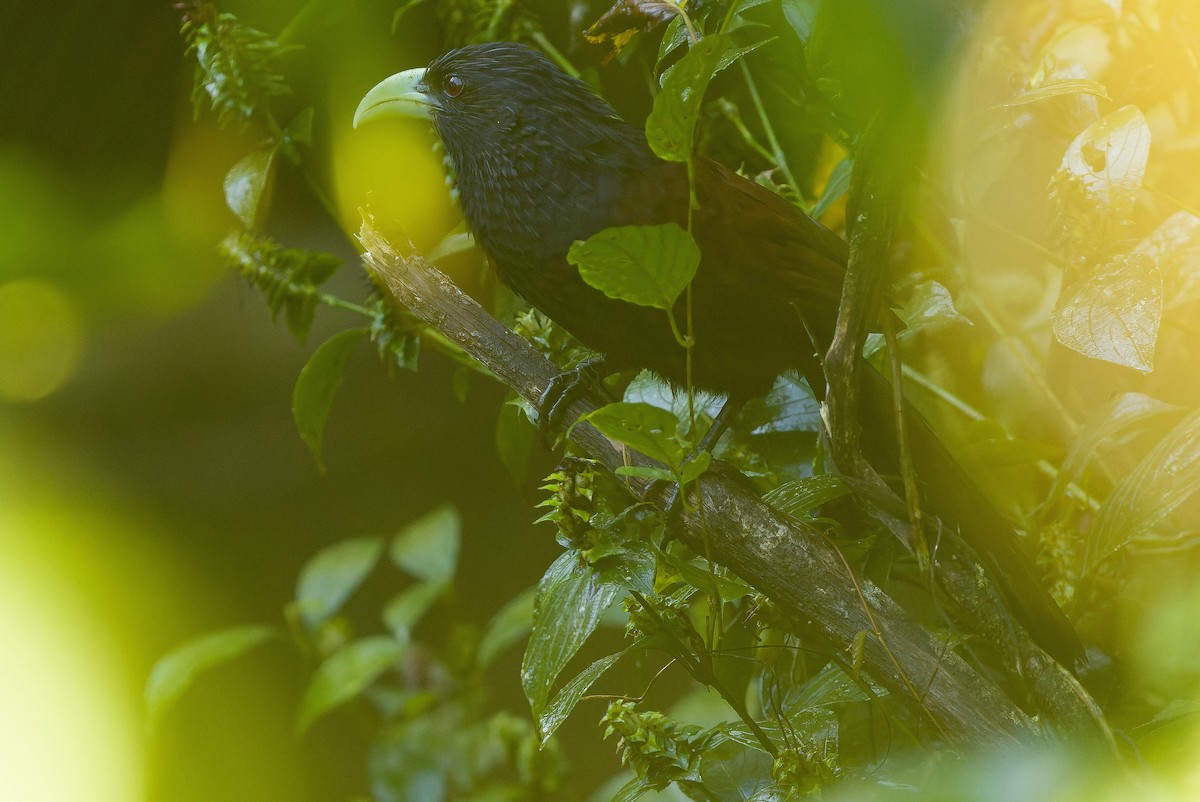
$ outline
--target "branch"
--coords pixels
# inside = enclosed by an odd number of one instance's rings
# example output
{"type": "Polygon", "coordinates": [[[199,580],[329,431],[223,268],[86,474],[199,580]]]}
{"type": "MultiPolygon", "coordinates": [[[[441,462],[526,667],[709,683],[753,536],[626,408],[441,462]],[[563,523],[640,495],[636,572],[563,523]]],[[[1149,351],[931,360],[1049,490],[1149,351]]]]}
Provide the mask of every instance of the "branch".
{"type": "MultiPolygon", "coordinates": [[[[849,645],[862,633],[867,633],[862,666],[876,681],[927,717],[938,735],[954,745],[995,747],[1016,744],[1044,731],[994,685],[907,615],[888,595],[868,581],[855,578],[834,547],[818,530],[772,509],[737,482],[711,472],[702,477],[693,499],[699,508],[683,512],[681,540],[698,553],[705,553],[705,538],[712,558],[761,591],[794,621],[809,622],[835,643],[849,645]]],[[[500,323],[413,250],[397,251],[374,227],[372,219],[366,215],[359,236],[367,269],[414,315],[458,345],[529,402],[535,402],[559,369],[516,334],[500,323]]],[[[575,425],[570,433],[574,443],[611,471],[631,460],[589,425],[575,425]]],[[[602,398],[585,396],[573,402],[563,419],[571,421],[605,403],[602,398]]],[[[649,484],[632,480],[628,483],[635,496],[662,504],[660,495],[649,498],[649,484]]],[[[633,453],[634,461],[650,463],[633,453]]]]}

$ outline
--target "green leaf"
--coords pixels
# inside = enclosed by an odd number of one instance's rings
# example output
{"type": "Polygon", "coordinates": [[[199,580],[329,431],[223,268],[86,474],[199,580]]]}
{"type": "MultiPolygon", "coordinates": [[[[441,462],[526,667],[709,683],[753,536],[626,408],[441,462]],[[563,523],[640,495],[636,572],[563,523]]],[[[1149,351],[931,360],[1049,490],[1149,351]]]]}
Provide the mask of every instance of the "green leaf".
{"type": "Polygon", "coordinates": [[[827,180],[821,196],[810,212],[811,217],[818,219],[842,196],[849,190],[853,171],[853,160],[849,157],[845,157],[835,166],[827,180]]]}
{"type": "Polygon", "coordinates": [[[313,124],[315,109],[310,105],[297,114],[287,126],[286,133],[288,140],[294,143],[311,146],[313,139],[313,124]]]}
{"type": "Polygon", "coordinates": [[[566,552],[548,569],[539,585],[535,607],[532,633],[526,649],[521,670],[522,685],[535,717],[539,718],[545,709],[555,678],[595,630],[603,614],[612,603],[619,589],[616,585],[604,583],[587,565],[581,565],[577,553],[566,552]]]}
{"type": "Polygon", "coordinates": [[[1183,420],[1145,456],[1132,472],[1121,481],[1100,507],[1090,529],[1085,572],[1091,569],[1099,560],[1144,534],[1200,489],[1200,411],[1194,411],[1183,420]]]}
{"type": "Polygon", "coordinates": [[[573,243],[568,253],[568,262],[577,266],[584,281],[610,298],[669,311],[695,274],[700,258],[700,251],[693,238],[676,223],[652,226],[625,226],[604,229],[586,240],[573,243]]]}
{"type": "Polygon", "coordinates": [[[718,572],[711,572],[706,565],[696,565],[693,561],[696,557],[686,558],[671,551],[660,552],[662,563],[687,584],[709,595],[718,595],[722,601],[729,602],[754,594],[756,590],[733,577],[725,576],[718,572]],[[714,589],[714,578],[717,585],[714,589]]]}
{"type": "Polygon", "coordinates": [[[684,443],[677,433],[678,421],[672,413],[646,403],[616,402],[597,409],[582,418],[606,436],[638,451],[646,456],[664,463],[675,473],[679,472],[685,453],[684,443]]]}
{"type": "Polygon", "coordinates": [[[164,714],[201,673],[228,662],[263,642],[282,635],[276,628],[264,626],[241,626],[205,635],[176,648],[158,660],[150,674],[145,692],[149,724],[152,732],[156,730],[164,714]]]}
{"type": "Polygon", "coordinates": [[[452,388],[456,398],[460,405],[465,406],[470,387],[471,370],[464,366],[460,366],[454,373],[452,377],[452,388]]]}
{"type": "Polygon", "coordinates": [[[411,524],[395,536],[391,546],[390,557],[397,566],[419,578],[435,582],[450,582],[456,569],[461,537],[461,525],[458,511],[449,505],[439,507],[411,524]]]}
{"type": "Polygon", "coordinates": [[[407,645],[411,640],[411,634],[416,625],[428,610],[446,590],[448,583],[441,581],[422,581],[411,586],[395,596],[386,606],[383,611],[383,620],[398,643],[407,645]]]}
{"type": "Polygon", "coordinates": [[[426,255],[426,259],[430,262],[435,263],[468,251],[475,248],[474,238],[469,231],[457,231],[447,235],[432,249],[426,255]]]}
{"type": "Polygon", "coordinates": [[[524,481],[529,460],[535,443],[536,429],[529,421],[519,405],[510,400],[501,406],[500,412],[497,420],[495,437],[497,450],[502,463],[512,479],[519,485],[524,481]]]}
{"type": "Polygon", "coordinates": [[[310,682],[300,707],[297,723],[297,733],[303,733],[316,720],[331,710],[357,696],[403,655],[404,647],[390,636],[372,636],[352,643],[332,655],[323,662],[310,682]]]}
{"type": "Polygon", "coordinates": [[[578,702],[602,675],[635,646],[631,646],[619,652],[607,656],[596,661],[565,685],[547,706],[537,721],[542,744],[544,745],[568,717],[578,702]]]}
{"type": "Polygon", "coordinates": [[[785,19],[796,34],[802,43],[806,43],[811,36],[818,9],[822,0],[782,0],[782,10],[785,19]]]}
{"type": "Polygon", "coordinates": [[[1097,415],[1086,423],[1073,438],[1069,452],[1061,464],[1050,490],[1046,495],[1045,508],[1053,505],[1066,493],[1071,483],[1081,481],[1088,466],[1104,447],[1113,447],[1124,442],[1128,434],[1142,432],[1153,422],[1182,415],[1182,408],[1139,393],[1131,392],[1118,395],[1097,415]]]}
{"type": "Polygon", "coordinates": [[[869,695],[861,688],[838,666],[831,663],[824,668],[815,676],[788,694],[784,702],[784,709],[789,717],[800,715],[837,704],[869,700],[869,695]]]}
{"type": "Polygon", "coordinates": [[[377,564],[383,548],[383,539],[379,537],[364,537],[344,541],[326,548],[313,557],[303,568],[297,583],[296,604],[301,620],[310,631],[314,630],[338,612],[346,601],[357,589],[377,564]]]}
{"type": "Polygon", "coordinates": [[[906,325],[905,334],[926,328],[959,323],[973,325],[971,321],[958,311],[948,289],[938,281],[928,280],[916,284],[912,289],[903,307],[893,310],[906,325]]]}
{"type": "Polygon", "coordinates": [[[351,329],[337,334],[318,347],[299,374],[293,391],[292,404],[293,419],[302,438],[308,447],[319,469],[323,472],[322,447],[324,428],[334,397],[344,378],[346,365],[355,346],[368,335],[367,329],[351,329]]]}
{"type": "Polygon", "coordinates": [[[729,45],[729,39],[722,35],[710,35],[692,46],[666,77],[646,123],[646,133],[649,144],[656,154],[665,160],[682,162],[690,159],[694,148],[695,130],[702,100],[710,80],[729,45]]]}
{"type": "Polygon", "coordinates": [[[227,173],[224,180],[224,193],[227,205],[247,229],[256,230],[262,214],[261,210],[265,208],[279,146],[272,146],[251,153],[239,160],[227,173]]]}
{"type": "Polygon", "coordinates": [[[646,780],[640,777],[635,776],[617,791],[610,802],[635,802],[654,790],[650,783],[646,780]]]}
{"type": "Polygon", "coordinates": [[[503,651],[529,634],[532,629],[536,594],[536,588],[531,587],[510,601],[495,614],[489,623],[477,650],[477,663],[480,668],[487,668],[503,651]]]}
{"type": "Polygon", "coordinates": [[[1132,253],[1116,256],[1093,275],[1064,290],[1052,315],[1053,332],[1059,342],[1083,355],[1131,368],[1144,373],[1152,372],[1154,355],[1163,309],[1163,282],[1156,265],[1146,256],[1132,253]]]}
{"type": "Polygon", "coordinates": [[[821,474],[784,483],[763,495],[763,501],[774,508],[788,515],[799,517],[808,515],[812,510],[828,502],[847,494],[849,490],[837,475],[831,474],[821,474]]]}
{"type": "Polygon", "coordinates": [[[757,796],[773,785],[771,777],[772,757],[758,749],[748,748],[731,739],[720,744],[706,748],[702,754],[699,771],[706,799],[737,801],[773,798],[757,796]]]}
{"type": "Polygon", "coordinates": [[[703,451],[698,454],[692,459],[684,463],[679,479],[681,484],[686,484],[694,481],[707,471],[711,463],[712,457],[711,453],[707,451],[703,451]]]}

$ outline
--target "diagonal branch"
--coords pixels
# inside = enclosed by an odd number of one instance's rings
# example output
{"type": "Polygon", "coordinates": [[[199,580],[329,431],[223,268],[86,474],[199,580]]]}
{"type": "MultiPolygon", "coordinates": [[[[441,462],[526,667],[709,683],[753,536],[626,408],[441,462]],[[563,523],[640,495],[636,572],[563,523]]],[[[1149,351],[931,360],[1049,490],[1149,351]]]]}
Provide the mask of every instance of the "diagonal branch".
{"type": "MultiPolygon", "coordinates": [[[[683,512],[681,541],[703,554],[705,537],[713,559],[762,592],[794,621],[811,622],[833,642],[848,645],[867,632],[862,666],[877,682],[927,716],[936,734],[954,745],[992,747],[1017,744],[1044,731],[993,684],[906,614],[893,599],[867,580],[853,577],[831,543],[816,529],[770,508],[740,483],[711,471],[699,480],[698,510],[683,512]]],[[[365,250],[365,267],[413,314],[459,346],[529,402],[535,402],[559,369],[465,294],[411,248],[400,253],[374,228],[372,219],[366,216],[358,237],[365,250]]],[[[570,436],[577,445],[611,471],[630,460],[589,425],[575,425],[570,436]]],[[[585,396],[573,402],[563,419],[571,421],[603,404],[603,399],[585,396]]],[[[630,480],[632,493],[659,504],[664,500],[641,481],[630,480]]]]}

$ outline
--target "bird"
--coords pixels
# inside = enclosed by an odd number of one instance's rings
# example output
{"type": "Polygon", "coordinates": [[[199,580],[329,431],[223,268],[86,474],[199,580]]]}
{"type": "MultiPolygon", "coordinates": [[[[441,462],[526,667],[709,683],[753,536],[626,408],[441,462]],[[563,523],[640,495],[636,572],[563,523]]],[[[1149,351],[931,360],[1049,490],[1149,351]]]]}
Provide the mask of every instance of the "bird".
{"type": "MultiPolygon", "coordinates": [[[[678,388],[687,385],[727,396],[728,401],[708,434],[718,434],[745,401],[765,394],[780,374],[795,368],[818,393],[824,388],[821,359],[832,343],[848,257],[847,242],[775,192],[702,155],[693,156],[695,200],[688,228],[702,254],[690,289],[694,339],[690,377],[685,353],[662,310],[611,298],[588,284],[567,257],[572,245],[610,227],[689,223],[689,180],[687,164],[659,159],[641,129],[628,123],[584,81],[569,75],[536,49],[514,42],[492,42],[455,49],[434,58],[427,67],[400,71],[368,90],[355,111],[353,126],[393,116],[430,121],[450,164],[463,218],[501,281],[602,358],[604,374],[647,368],[678,388]]],[[[918,474],[940,477],[924,486],[932,506],[964,530],[964,538],[994,565],[1015,613],[1041,647],[1069,668],[1083,657],[1083,648],[1070,622],[1041,583],[1007,522],[978,489],[915,409],[906,409],[918,474]]],[[[872,367],[862,371],[863,413],[887,427],[892,407],[890,384],[872,367]]],[[[682,295],[674,312],[680,321],[686,313],[682,295]]],[[[880,438],[863,438],[879,450],[880,438]]]]}

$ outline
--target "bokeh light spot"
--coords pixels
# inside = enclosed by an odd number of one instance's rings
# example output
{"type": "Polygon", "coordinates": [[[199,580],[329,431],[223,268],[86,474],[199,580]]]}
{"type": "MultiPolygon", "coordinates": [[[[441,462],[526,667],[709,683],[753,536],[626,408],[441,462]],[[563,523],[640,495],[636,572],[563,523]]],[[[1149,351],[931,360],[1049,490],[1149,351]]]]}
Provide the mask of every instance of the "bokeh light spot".
{"type": "Polygon", "coordinates": [[[31,280],[19,280],[0,285],[0,398],[12,401],[32,401],[42,398],[60,388],[74,373],[78,364],[83,338],[82,324],[74,305],[60,289],[49,283],[31,280]]]}
{"type": "Polygon", "coordinates": [[[126,702],[121,669],[114,657],[114,645],[105,639],[84,602],[45,563],[20,548],[24,524],[0,513],[0,663],[0,710],[4,710],[0,736],[0,798],[44,802],[128,802],[142,797],[140,730],[136,710],[126,702]]]}

